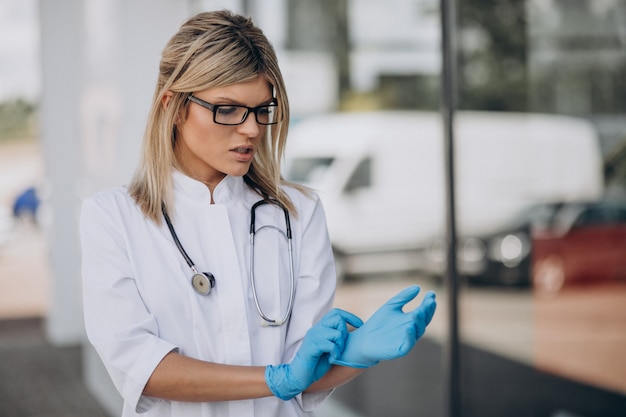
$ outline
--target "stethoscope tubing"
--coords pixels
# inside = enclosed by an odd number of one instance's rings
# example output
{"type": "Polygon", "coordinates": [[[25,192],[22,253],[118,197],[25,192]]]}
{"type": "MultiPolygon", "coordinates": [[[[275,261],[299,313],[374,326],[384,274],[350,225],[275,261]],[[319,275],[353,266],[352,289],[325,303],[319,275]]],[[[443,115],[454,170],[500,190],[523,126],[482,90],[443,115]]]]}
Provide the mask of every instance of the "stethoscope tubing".
{"type": "Polygon", "coordinates": [[[209,272],[199,272],[196,268],[194,263],[186,252],[179,239],[172,224],[166,209],[164,202],[163,201],[161,206],[163,215],[172,237],[179,251],[192,271],[193,273],[191,280],[191,285],[198,294],[205,295],[209,294],[215,285],[215,277],[209,272]]]}
{"type": "Polygon", "coordinates": [[[293,260],[292,234],[288,210],[279,202],[273,199],[266,199],[256,202],[251,208],[250,237],[250,283],[256,308],[264,326],[280,326],[288,321],[292,312],[295,295],[295,276],[293,260]],[[275,205],[283,210],[285,218],[286,230],[285,234],[278,227],[270,226],[266,226],[277,230],[285,236],[287,241],[289,257],[290,277],[290,295],[286,312],[284,316],[279,320],[271,319],[264,313],[260,305],[256,289],[256,284],[254,274],[254,241],[256,232],[255,221],[256,208],[264,204],[271,204],[275,205]]]}
{"type": "Polygon", "coordinates": [[[195,273],[198,273],[194,263],[188,255],[181,243],[178,237],[172,224],[168,214],[164,203],[161,204],[162,212],[172,237],[179,251],[192,271],[195,273]]]}

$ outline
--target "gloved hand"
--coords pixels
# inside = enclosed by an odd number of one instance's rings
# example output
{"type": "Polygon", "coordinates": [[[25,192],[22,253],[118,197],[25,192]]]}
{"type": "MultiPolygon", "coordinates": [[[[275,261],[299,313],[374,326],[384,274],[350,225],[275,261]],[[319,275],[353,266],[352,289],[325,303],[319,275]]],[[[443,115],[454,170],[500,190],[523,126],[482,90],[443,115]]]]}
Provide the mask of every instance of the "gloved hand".
{"type": "Polygon", "coordinates": [[[265,377],[267,385],[275,396],[283,400],[288,400],[299,394],[324,375],[332,367],[328,359],[329,355],[339,356],[343,350],[348,333],[347,323],[355,327],[362,326],[362,320],[353,314],[340,309],[333,309],[306,333],[300,348],[290,364],[268,365],[265,370],[265,377]]]}
{"type": "Polygon", "coordinates": [[[406,313],[402,311],[403,306],[416,297],[420,290],[420,286],[411,286],[402,291],[388,301],[382,306],[361,326],[348,334],[343,353],[338,356],[333,352],[330,357],[330,363],[357,368],[367,368],[376,364],[380,361],[398,358],[407,354],[424,333],[434,314],[436,307],[435,294],[431,291],[426,294],[421,304],[412,311],[406,313]]]}

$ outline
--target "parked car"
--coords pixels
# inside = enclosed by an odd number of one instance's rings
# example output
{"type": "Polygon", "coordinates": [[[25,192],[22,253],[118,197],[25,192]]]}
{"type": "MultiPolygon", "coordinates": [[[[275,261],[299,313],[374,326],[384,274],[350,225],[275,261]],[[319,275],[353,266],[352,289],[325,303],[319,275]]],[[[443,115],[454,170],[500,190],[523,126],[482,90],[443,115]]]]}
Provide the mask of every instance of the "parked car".
{"type": "Polygon", "coordinates": [[[533,284],[537,291],[545,293],[555,293],[567,285],[585,283],[589,284],[617,280],[626,281],[626,201],[600,201],[588,203],[569,204],[560,209],[555,218],[552,227],[535,233],[532,240],[533,250],[532,266],[533,284]]]}
{"type": "MultiPolygon", "coordinates": [[[[531,269],[532,237],[534,233],[549,228],[562,203],[557,202],[534,205],[518,212],[508,223],[499,226],[496,230],[483,234],[459,236],[457,244],[457,270],[460,276],[472,284],[524,287],[531,285],[531,269]]],[[[424,258],[428,264],[427,269],[436,275],[440,275],[444,272],[447,249],[444,242],[441,238],[434,241],[426,251],[424,258]]]]}

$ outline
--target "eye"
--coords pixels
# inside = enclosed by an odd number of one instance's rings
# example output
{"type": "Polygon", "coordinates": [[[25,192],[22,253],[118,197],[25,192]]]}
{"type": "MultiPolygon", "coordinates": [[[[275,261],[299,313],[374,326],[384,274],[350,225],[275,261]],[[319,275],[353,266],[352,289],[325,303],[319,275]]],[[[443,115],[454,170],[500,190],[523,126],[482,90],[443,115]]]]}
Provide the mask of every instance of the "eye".
{"type": "Polygon", "coordinates": [[[220,106],[216,108],[216,113],[221,116],[231,116],[241,111],[241,107],[235,106],[220,106]]]}

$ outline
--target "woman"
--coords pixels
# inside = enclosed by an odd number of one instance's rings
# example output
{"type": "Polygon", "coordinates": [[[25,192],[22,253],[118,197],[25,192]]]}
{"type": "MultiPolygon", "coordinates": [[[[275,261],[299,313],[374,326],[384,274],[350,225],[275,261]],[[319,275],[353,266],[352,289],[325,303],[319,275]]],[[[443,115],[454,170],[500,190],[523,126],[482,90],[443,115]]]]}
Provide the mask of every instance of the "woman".
{"type": "Polygon", "coordinates": [[[307,416],[331,391],[379,361],[406,355],[423,332],[435,309],[434,295],[428,294],[418,309],[404,314],[401,307],[417,295],[419,288],[413,286],[392,299],[364,324],[353,314],[332,308],[335,286],[335,271],[323,210],[317,195],[281,180],[279,163],[285,146],[289,116],[287,96],[274,51],[263,33],[246,18],[225,11],[199,14],[185,22],[164,49],[155,94],[145,135],[141,162],[129,187],[107,190],[85,200],[81,214],[85,323],[90,342],[94,345],[124,401],[123,417],[145,413],[150,416],[307,416]],[[257,232],[251,245],[250,228],[257,232]],[[348,324],[359,328],[348,333],[348,324]]]}

